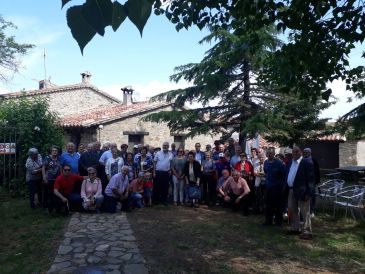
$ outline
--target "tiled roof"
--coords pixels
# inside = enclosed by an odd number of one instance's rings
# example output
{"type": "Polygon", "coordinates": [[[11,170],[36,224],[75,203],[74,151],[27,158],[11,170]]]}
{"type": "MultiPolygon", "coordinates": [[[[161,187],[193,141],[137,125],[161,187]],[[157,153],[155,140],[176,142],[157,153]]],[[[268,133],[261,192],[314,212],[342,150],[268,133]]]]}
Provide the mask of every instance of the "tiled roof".
{"type": "Polygon", "coordinates": [[[41,94],[46,94],[59,92],[70,91],[80,89],[88,88],[101,95],[118,103],[122,102],[118,99],[100,90],[94,86],[93,85],[80,83],[80,84],[69,85],[59,86],[52,87],[38,90],[32,90],[25,92],[24,91],[12,93],[3,94],[2,97],[4,99],[8,99],[24,97],[29,97],[41,94]]]}
{"type": "Polygon", "coordinates": [[[138,102],[131,105],[126,105],[122,104],[112,105],[105,107],[99,108],[82,113],[65,116],[60,120],[60,125],[63,127],[88,127],[97,125],[112,121],[118,119],[125,118],[134,115],[140,114],[141,112],[152,111],[169,105],[172,103],[160,102],[156,102],[152,103],[148,102],[138,102]]]}

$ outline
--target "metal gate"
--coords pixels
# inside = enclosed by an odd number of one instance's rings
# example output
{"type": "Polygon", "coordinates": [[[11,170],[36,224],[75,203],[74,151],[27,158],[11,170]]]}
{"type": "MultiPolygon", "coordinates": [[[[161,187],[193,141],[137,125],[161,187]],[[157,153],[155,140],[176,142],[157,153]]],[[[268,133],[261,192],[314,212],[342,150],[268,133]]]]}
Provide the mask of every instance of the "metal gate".
{"type": "Polygon", "coordinates": [[[14,179],[19,177],[19,172],[23,173],[21,168],[19,168],[21,152],[21,148],[18,145],[18,129],[14,127],[8,127],[0,126],[0,185],[7,186],[10,191],[11,185],[11,181],[14,179]]]}

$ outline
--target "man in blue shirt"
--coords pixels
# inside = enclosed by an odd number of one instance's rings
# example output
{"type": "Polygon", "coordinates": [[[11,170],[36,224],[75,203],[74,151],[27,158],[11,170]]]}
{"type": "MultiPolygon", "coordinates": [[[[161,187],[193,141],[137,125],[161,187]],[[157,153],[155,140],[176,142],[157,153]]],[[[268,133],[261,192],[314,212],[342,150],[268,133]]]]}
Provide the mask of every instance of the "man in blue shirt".
{"type": "Polygon", "coordinates": [[[74,174],[78,174],[79,170],[78,169],[78,164],[80,156],[79,154],[75,152],[75,147],[74,143],[70,142],[66,144],[66,152],[63,152],[60,158],[61,166],[63,166],[67,165],[71,167],[71,173],[74,174]]]}
{"type": "Polygon", "coordinates": [[[267,151],[267,159],[264,163],[264,172],[266,176],[266,204],[265,221],[262,225],[272,225],[274,214],[275,216],[275,225],[281,226],[283,221],[283,192],[285,185],[285,167],[283,163],[279,160],[275,158],[275,150],[272,148],[267,151]]]}
{"type": "Polygon", "coordinates": [[[201,145],[200,143],[196,143],[195,146],[195,160],[199,162],[201,165],[204,160],[205,160],[205,156],[204,152],[201,151],[201,145]]]}

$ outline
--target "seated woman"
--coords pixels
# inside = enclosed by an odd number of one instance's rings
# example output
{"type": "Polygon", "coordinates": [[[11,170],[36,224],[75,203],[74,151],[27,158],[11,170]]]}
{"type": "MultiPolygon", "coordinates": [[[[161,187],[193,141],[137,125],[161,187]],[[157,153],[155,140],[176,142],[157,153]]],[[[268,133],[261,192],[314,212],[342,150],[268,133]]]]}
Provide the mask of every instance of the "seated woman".
{"type": "Polygon", "coordinates": [[[199,162],[195,160],[195,157],[194,152],[190,151],[188,154],[188,160],[185,165],[184,169],[185,181],[187,185],[189,185],[188,191],[189,199],[191,206],[194,206],[199,207],[198,203],[201,198],[200,182],[201,176],[201,166],[199,162]]]}
{"type": "Polygon", "coordinates": [[[84,209],[87,210],[96,210],[98,213],[103,202],[102,187],[101,181],[98,177],[97,179],[96,169],[92,167],[88,167],[87,170],[88,174],[88,178],[83,181],[81,188],[81,197],[83,200],[82,204],[84,209]]]}
{"type": "Polygon", "coordinates": [[[248,215],[248,201],[247,197],[250,192],[250,190],[247,183],[244,179],[240,177],[240,172],[236,171],[232,171],[232,176],[225,182],[223,187],[224,197],[224,201],[231,206],[233,211],[243,210],[243,215],[248,215]]]}

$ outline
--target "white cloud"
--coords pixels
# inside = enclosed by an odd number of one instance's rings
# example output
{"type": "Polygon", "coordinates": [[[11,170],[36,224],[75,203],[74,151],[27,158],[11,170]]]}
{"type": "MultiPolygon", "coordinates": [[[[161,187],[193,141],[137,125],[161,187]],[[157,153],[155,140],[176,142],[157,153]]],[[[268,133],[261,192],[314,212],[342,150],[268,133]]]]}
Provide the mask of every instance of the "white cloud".
{"type": "Polygon", "coordinates": [[[322,118],[329,118],[333,120],[335,120],[347,113],[359,105],[365,102],[365,98],[360,99],[362,100],[357,99],[353,99],[353,101],[352,102],[348,102],[348,98],[354,98],[354,94],[353,93],[346,90],[346,83],[340,80],[336,80],[329,84],[328,83],[328,87],[332,89],[332,95],[336,97],[338,99],[336,104],[333,105],[327,109],[322,112],[320,116],[322,118]]]}

